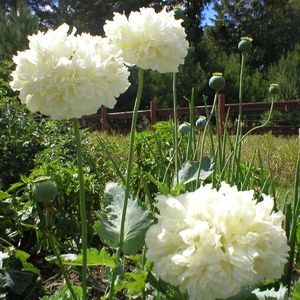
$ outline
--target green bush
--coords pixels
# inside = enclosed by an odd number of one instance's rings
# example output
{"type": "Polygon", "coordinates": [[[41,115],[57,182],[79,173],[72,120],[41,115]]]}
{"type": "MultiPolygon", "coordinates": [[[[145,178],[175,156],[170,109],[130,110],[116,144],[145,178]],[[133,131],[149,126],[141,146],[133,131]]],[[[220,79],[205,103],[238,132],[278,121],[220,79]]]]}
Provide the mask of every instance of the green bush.
{"type": "Polygon", "coordinates": [[[297,44],[293,51],[288,52],[288,55],[282,56],[280,60],[276,63],[270,66],[268,70],[268,79],[270,83],[274,82],[279,84],[280,89],[278,97],[279,100],[295,99],[300,97],[300,80],[299,76],[300,70],[300,59],[299,61],[300,53],[300,44],[297,44]]]}

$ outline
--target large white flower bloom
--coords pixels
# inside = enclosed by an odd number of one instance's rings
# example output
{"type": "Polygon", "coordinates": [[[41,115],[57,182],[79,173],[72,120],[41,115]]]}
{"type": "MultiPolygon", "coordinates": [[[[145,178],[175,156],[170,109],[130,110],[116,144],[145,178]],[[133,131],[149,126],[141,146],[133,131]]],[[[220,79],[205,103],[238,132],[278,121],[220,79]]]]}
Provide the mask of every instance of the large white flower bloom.
{"type": "Polygon", "coordinates": [[[129,85],[128,77],[130,73],[117,56],[119,51],[113,46],[109,44],[108,39],[84,34],[75,36],[75,29],[68,35],[69,26],[64,24],[55,30],[49,30],[45,33],[39,32],[29,37],[29,49],[18,53],[13,59],[16,64],[16,70],[12,73],[13,79],[10,86],[15,90],[20,91],[21,102],[27,105],[28,109],[33,112],[38,111],[55,119],[71,119],[95,113],[100,106],[104,105],[110,108],[114,107],[117,97],[127,89],[129,85]]]}
{"type": "Polygon", "coordinates": [[[238,191],[236,187],[230,187],[227,183],[223,183],[218,191],[209,185],[203,186],[196,191],[174,197],[158,196],[157,206],[160,212],[157,223],[150,228],[146,236],[146,243],[148,247],[147,258],[154,262],[154,270],[163,280],[179,287],[183,291],[188,290],[191,300],[210,300],[227,298],[236,294],[240,291],[241,287],[257,283],[266,278],[280,278],[287,259],[289,247],[288,248],[285,232],[281,227],[284,217],[281,212],[272,212],[273,206],[273,198],[263,195],[263,201],[258,203],[253,197],[253,191],[238,191]]]}
{"type": "Polygon", "coordinates": [[[144,69],[149,69],[156,70],[162,73],[178,71],[178,66],[183,63],[187,53],[188,43],[186,39],[186,35],[184,29],[181,25],[182,20],[176,20],[173,11],[167,12],[165,8],[157,14],[153,8],[141,8],[139,12],[131,12],[128,19],[124,14],[115,13],[112,21],[106,21],[104,28],[107,37],[118,47],[122,50],[122,55],[127,63],[136,65],[144,69]]]}

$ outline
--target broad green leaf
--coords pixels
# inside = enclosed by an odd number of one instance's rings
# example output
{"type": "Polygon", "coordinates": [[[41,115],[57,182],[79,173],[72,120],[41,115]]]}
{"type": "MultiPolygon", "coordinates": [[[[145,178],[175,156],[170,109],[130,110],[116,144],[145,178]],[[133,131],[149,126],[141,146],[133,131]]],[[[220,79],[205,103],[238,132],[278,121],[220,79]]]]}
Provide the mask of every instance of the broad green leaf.
{"type": "Polygon", "coordinates": [[[4,192],[0,190],[0,201],[5,199],[9,197],[10,195],[6,192],[4,192]]]}
{"type": "Polygon", "coordinates": [[[34,273],[26,271],[12,270],[7,270],[5,273],[6,282],[7,286],[13,293],[21,296],[26,290],[27,288],[35,286],[38,275],[34,273]]]}
{"type": "MultiPolygon", "coordinates": [[[[199,177],[200,180],[204,180],[208,178],[213,172],[213,164],[210,159],[209,157],[203,157],[200,165],[198,162],[194,162],[186,161],[183,165],[178,174],[179,183],[187,184],[188,183],[194,181],[198,179],[199,167],[201,168],[200,172],[199,177]]],[[[174,179],[174,185],[176,181],[174,179]]]]}
{"type": "Polygon", "coordinates": [[[27,252],[20,250],[14,250],[13,255],[18,259],[21,261],[23,267],[23,271],[29,271],[35,273],[39,275],[40,274],[40,270],[34,266],[34,265],[27,261],[28,260],[30,256],[27,252]]]}
{"type": "MultiPolygon", "coordinates": [[[[105,212],[100,214],[100,220],[95,225],[95,229],[96,231],[103,241],[113,248],[117,248],[120,236],[121,220],[123,206],[125,193],[124,189],[116,183],[108,183],[105,190],[106,197],[110,203],[105,212]]],[[[122,251],[126,254],[134,254],[141,249],[144,244],[145,235],[152,222],[147,211],[142,208],[136,201],[129,197],[125,221],[124,240],[122,251]]]]}
{"type": "MultiPolygon", "coordinates": [[[[55,294],[54,295],[46,296],[42,297],[41,300],[73,300],[72,294],[71,293],[67,286],[65,286],[61,289],[57,290],[55,294]]],[[[82,289],[80,286],[76,286],[72,285],[72,287],[76,295],[78,300],[82,299],[82,294],[83,296],[82,289]]]]}

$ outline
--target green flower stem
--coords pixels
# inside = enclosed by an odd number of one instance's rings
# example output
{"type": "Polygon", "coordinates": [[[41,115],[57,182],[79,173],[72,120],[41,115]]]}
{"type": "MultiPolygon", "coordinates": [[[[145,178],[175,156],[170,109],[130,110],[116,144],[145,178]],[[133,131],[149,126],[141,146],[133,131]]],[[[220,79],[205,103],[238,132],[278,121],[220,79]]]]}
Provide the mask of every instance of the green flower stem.
{"type": "Polygon", "coordinates": [[[87,300],[87,221],[86,210],[85,191],[83,171],[82,149],[79,128],[79,123],[77,119],[73,119],[73,123],[75,139],[76,143],[77,157],[78,172],[80,188],[79,194],[80,198],[80,215],[81,219],[82,239],[82,279],[81,277],[82,284],[83,296],[82,300],[87,300]]]}
{"type": "Polygon", "coordinates": [[[239,111],[237,128],[236,135],[234,151],[233,155],[231,183],[233,183],[234,179],[238,182],[238,178],[237,178],[239,170],[239,164],[240,160],[241,148],[239,141],[242,134],[241,121],[242,123],[242,81],[243,77],[244,61],[244,55],[242,52],[241,60],[241,64],[239,82],[239,111]],[[236,168],[233,167],[235,166],[236,168]]]}
{"type": "Polygon", "coordinates": [[[289,290],[290,292],[292,277],[293,266],[294,264],[295,252],[297,236],[298,221],[300,212],[299,190],[300,176],[300,130],[299,133],[299,140],[298,157],[297,159],[296,170],[294,188],[294,195],[293,212],[292,217],[291,232],[289,238],[290,254],[287,267],[287,271],[285,280],[289,290]]]}
{"type": "Polygon", "coordinates": [[[66,282],[67,286],[71,293],[74,300],[78,300],[77,296],[73,288],[69,278],[67,272],[66,272],[60,256],[60,253],[56,246],[56,240],[53,234],[51,233],[49,234],[48,232],[47,236],[50,243],[50,245],[53,251],[55,256],[56,256],[58,265],[61,271],[66,282]]]}
{"type": "MultiPolygon", "coordinates": [[[[126,177],[126,181],[124,201],[122,212],[121,220],[120,235],[119,241],[118,248],[116,255],[118,259],[120,258],[124,241],[124,235],[126,215],[128,203],[130,189],[131,177],[131,171],[133,162],[134,146],[136,126],[138,114],[138,111],[142,94],[144,78],[144,70],[139,67],[138,74],[138,89],[133,112],[131,128],[130,137],[129,155],[128,160],[126,177]]],[[[116,271],[113,271],[110,288],[109,299],[112,300],[114,295],[114,284],[116,276],[116,271]]]]}
{"type": "Polygon", "coordinates": [[[179,172],[178,159],[178,136],[177,132],[178,128],[177,119],[177,107],[176,88],[176,73],[173,73],[173,86],[172,84],[173,90],[173,114],[174,130],[173,134],[174,138],[174,151],[175,169],[176,181],[176,185],[179,181],[178,172],[179,172]]]}
{"type": "Polygon", "coordinates": [[[7,244],[8,246],[13,247],[14,247],[13,244],[12,244],[8,241],[1,237],[0,236],[0,241],[1,241],[7,244]]]}
{"type": "Polygon", "coordinates": [[[196,187],[197,189],[199,186],[199,180],[201,172],[201,162],[203,157],[204,149],[204,144],[207,130],[211,120],[213,113],[214,113],[217,101],[219,92],[217,90],[214,97],[214,100],[212,108],[210,114],[207,119],[202,136],[200,151],[199,167],[197,176],[196,187]]]}

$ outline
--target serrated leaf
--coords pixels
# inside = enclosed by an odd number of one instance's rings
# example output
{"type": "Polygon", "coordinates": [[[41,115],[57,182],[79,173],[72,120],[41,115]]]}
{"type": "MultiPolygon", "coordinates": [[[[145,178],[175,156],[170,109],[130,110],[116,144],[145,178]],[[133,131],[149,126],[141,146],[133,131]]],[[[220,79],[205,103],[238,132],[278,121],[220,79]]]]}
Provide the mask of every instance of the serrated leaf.
{"type": "Polygon", "coordinates": [[[143,292],[148,274],[148,272],[146,271],[140,270],[136,272],[126,272],[124,276],[124,279],[116,284],[115,288],[115,292],[121,291],[122,289],[126,289],[126,295],[130,297],[137,296],[143,292]]]}
{"type": "MultiPolygon", "coordinates": [[[[101,251],[98,250],[94,248],[91,248],[87,249],[87,266],[97,266],[101,265],[110,267],[111,268],[115,268],[117,259],[115,256],[111,256],[105,249],[101,249],[101,251]]],[[[63,260],[63,264],[73,266],[81,266],[82,264],[82,254],[79,254],[76,260],[63,260]]]]}
{"type": "MultiPolygon", "coordinates": [[[[101,251],[98,250],[94,248],[91,248],[87,249],[87,266],[107,266],[111,268],[115,268],[117,259],[116,256],[111,256],[105,249],[101,249],[101,251]]],[[[71,254],[72,255],[69,254],[65,255],[61,255],[62,262],[64,265],[73,266],[82,266],[82,254],[77,255],[71,254]],[[74,259],[71,259],[71,256],[74,256],[74,259]]],[[[54,256],[53,256],[45,258],[50,262],[53,263],[57,263],[57,258],[54,256]]]]}
{"type": "MultiPolygon", "coordinates": [[[[120,236],[121,223],[121,219],[125,193],[124,189],[116,183],[110,183],[106,185],[105,194],[111,204],[107,208],[105,213],[101,213],[99,217],[99,222],[96,223],[94,228],[103,241],[113,248],[117,248],[120,236]]],[[[125,221],[124,240],[122,251],[126,254],[134,254],[141,249],[144,244],[145,235],[152,222],[147,211],[142,208],[139,204],[130,197],[129,196],[125,221]]]]}
{"type": "MultiPolygon", "coordinates": [[[[198,179],[199,167],[201,168],[200,172],[199,177],[200,180],[204,180],[208,178],[213,172],[213,163],[212,163],[210,158],[208,157],[203,157],[201,161],[201,165],[199,162],[194,162],[186,161],[183,165],[178,174],[178,183],[186,184],[189,183],[198,179]]],[[[174,186],[176,182],[175,177],[173,182],[174,186]]]]}
{"type": "Polygon", "coordinates": [[[277,290],[276,292],[274,288],[261,291],[258,289],[254,290],[252,293],[260,300],[288,300],[288,289],[281,284],[280,285],[278,292],[277,290]]]}

